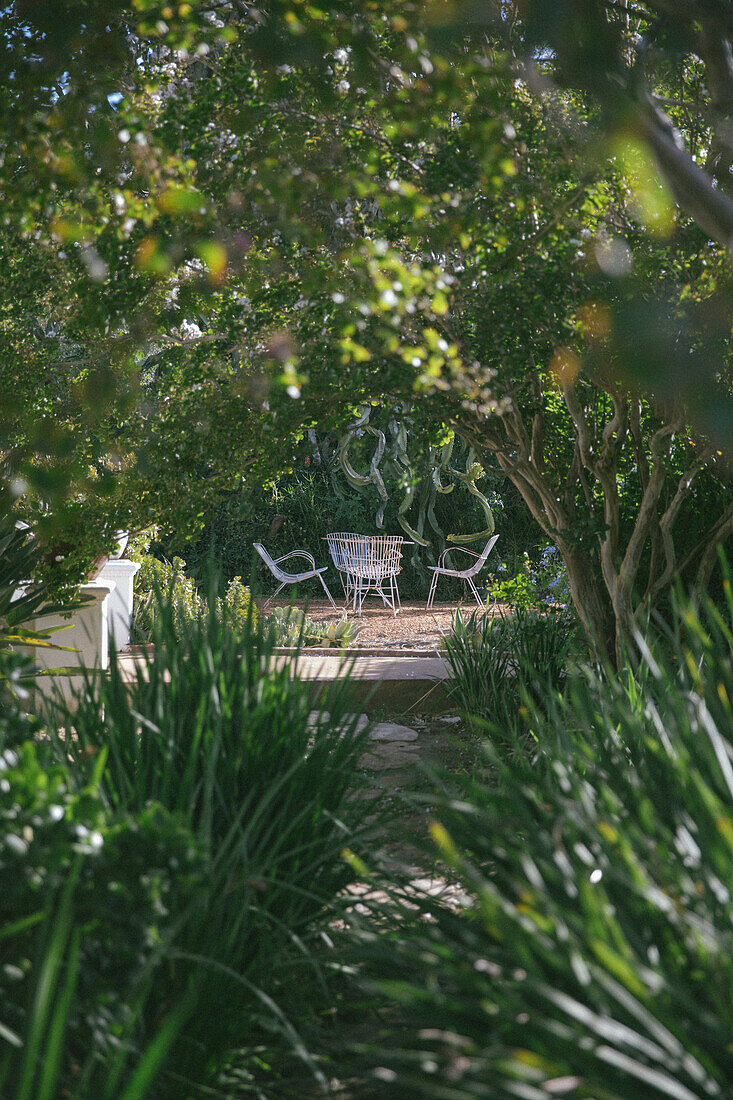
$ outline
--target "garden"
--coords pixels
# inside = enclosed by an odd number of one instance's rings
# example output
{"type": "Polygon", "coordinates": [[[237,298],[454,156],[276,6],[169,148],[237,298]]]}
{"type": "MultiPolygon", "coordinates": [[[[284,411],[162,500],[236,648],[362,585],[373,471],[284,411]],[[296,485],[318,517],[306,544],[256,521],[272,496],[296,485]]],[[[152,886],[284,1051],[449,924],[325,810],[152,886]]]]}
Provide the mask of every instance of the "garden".
{"type": "Polygon", "coordinates": [[[733,547],[732,18],[726,4],[640,0],[438,2],[89,0],[62,5],[13,0],[2,11],[0,284],[0,1096],[9,1100],[407,1099],[699,1100],[730,1096],[733,1077],[733,547]]]}

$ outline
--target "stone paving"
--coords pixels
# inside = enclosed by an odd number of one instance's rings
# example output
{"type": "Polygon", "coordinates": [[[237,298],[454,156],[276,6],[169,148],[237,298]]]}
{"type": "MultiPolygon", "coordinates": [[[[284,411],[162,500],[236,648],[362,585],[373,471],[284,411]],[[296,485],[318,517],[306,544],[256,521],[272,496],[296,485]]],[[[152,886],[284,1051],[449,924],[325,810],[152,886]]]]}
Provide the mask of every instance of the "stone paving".
{"type": "MultiPolygon", "coordinates": [[[[347,893],[355,898],[354,911],[364,915],[398,903],[413,908],[417,897],[433,897],[454,908],[470,906],[472,899],[458,884],[449,882],[439,873],[430,874],[425,865],[425,855],[412,831],[425,823],[424,819],[404,821],[402,833],[392,837],[385,835],[390,862],[397,863],[406,874],[403,886],[389,894],[367,883],[357,882],[348,887],[347,893]]],[[[371,801],[393,796],[400,790],[409,790],[416,785],[421,755],[425,755],[426,746],[421,743],[421,734],[425,739],[427,722],[424,718],[416,716],[410,726],[392,721],[375,722],[369,730],[369,747],[359,760],[359,766],[370,774],[372,786],[360,788],[353,796],[371,801]]],[[[455,716],[432,719],[432,726],[444,724],[446,738],[461,719],[455,716]]],[[[328,721],[328,713],[311,712],[310,721],[314,729],[321,723],[328,721]]],[[[370,719],[364,713],[356,719],[358,729],[365,729],[370,719]]],[[[347,719],[349,726],[357,716],[353,715],[347,719]]]]}
{"type": "MultiPolygon", "coordinates": [[[[404,885],[388,894],[365,883],[354,883],[347,891],[356,898],[355,910],[364,915],[382,910],[385,906],[392,907],[396,902],[407,908],[416,908],[416,899],[433,898],[452,908],[464,908],[472,905],[472,898],[456,883],[449,882],[439,873],[428,874],[424,864],[424,852],[411,840],[411,826],[418,827],[414,820],[406,826],[402,836],[388,844],[391,861],[396,860],[408,874],[404,885]]],[[[421,754],[420,729],[389,721],[376,723],[369,731],[370,750],[361,757],[360,764],[365,770],[373,772],[375,787],[359,793],[361,797],[376,797],[397,789],[408,789],[415,785],[421,754]]],[[[425,723],[416,717],[415,726],[424,727],[425,723]]],[[[430,919],[430,914],[426,912],[425,919],[430,919]]]]}
{"type": "MultiPolygon", "coordinates": [[[[369,732],[370,749],[359,759],[359,765],[362,769],[382,772],[404,766],[417,765],[419,759],[418,730],[411,727],[390,721],[373,723],[369,732]]],[[[309,717],[309,723],[313,729],[329,721],[328,712],[313,711],[309,717]]],[[[361,731],[370,723],[367,714],[360,714],[356,721],[356,730],[361,731]]],[[[355,718],[352,714],[346,718],[344,725],[349,727],[355,718]]]]}

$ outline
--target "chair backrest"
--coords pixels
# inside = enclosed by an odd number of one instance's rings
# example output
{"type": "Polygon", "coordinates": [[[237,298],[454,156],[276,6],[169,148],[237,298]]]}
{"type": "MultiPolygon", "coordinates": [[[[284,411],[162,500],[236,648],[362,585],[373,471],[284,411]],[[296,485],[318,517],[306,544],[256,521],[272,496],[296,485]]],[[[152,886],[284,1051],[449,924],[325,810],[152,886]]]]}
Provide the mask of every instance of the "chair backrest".
{"type": "Polygon", "coordinates": [[[348,565],[346,547],[345,543],[349,536],[345,533],[328,533],[326,536],[330,554],[334,565],[337,569],[342,571],[347,569],[348,565]]]}
{"type": "Polygon", "coordinates": [[[373,557],[373,565],[378,579],[397,574],[401,571],[401,560],[403,540],[403,536],[386,535],[388,536],[374,536],[371,541],[371,549],[373,557]]]}
{"type": "Polygon", "coordinates": [[[273,560],[264,546],[258,542],[254,542],[253,545],[259,555],[272,573],[278,580],[283,581],[285,577],[284,573],[273,560]]]}
{"type": "Polygon", "coordinates": [[[371,560],[370,537],[356,533],[342,533],[334,536],[334,541],[336,552],[341,564],[337,567],[363,579],[370,575],[371,560]]]}
{"type": "Polygon", "coordinates": [[[327,536],[332,558],[337,567],[365,580],[381,580],[400,571],[400,562],[403,540],[402,536],[373,536],[351,533],[334,533],[327,536]]]}
{"type": "Polygon", "coordinates": [[[468,577],[473,577],[478,573],[485,563],[499,536],[498,534],[494,534],[489,540],[477,560],[470,568],[465,571],[464,575],[468,577]]]}

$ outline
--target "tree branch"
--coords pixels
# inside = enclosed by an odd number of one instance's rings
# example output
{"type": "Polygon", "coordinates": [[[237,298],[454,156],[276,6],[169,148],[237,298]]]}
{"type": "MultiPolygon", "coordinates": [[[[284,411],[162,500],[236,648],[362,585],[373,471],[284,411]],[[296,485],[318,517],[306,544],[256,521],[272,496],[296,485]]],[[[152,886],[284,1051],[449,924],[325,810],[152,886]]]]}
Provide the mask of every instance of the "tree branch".
{"type": "Polygon", "coordinates": [[[714,27],[727,36],[733,37],[733,3],[729,0],[645,0],[646,6],[657,11],[670,15],[676,19],[699,24],[705,27],[714,27]]]}
{"type": "Polygon", "coordinates": [[[664,457],[668,453],[672,437],[679,428],[679,422],[660,427],[654,434],[650,442],[650,448],[653,458],[653,463],[648,485],[643,495],[635,526],[628,543],[626,553],[619,569],[619,596],[630,611],[630,599],[631,591],[639,566],[644,545],[657,512],[657,507],[666,475],[664,457]]]}
{"type": "Polygon", "coordinates": [[[723,513],[714,526],[700,539],[696,545],[686,556],[681,563],[677,571],[681,575],[696,562],[700,562],[705,555],[711,544],[717,547],[720,541],[719,532],[727,524],[733,504],[731,504],[723,513]]]}
{"type": "Polygon", "coordinates": [[[698,462],[681,476],[674,495],[659,522],[659,527],[665,558],[665,568],[657,581],[652,584],[652,577],[648,589],[648,594],[654,594],[670,584],[675,574],[676,562],[676,554],[673,537],[673,528],[685,499],[689,493],[694,480],[705,467],[714,450],[710,447],[703,451],[698,462]]]}
{"type": "Polygon", "coordinates": [[[733,201],[715,187],[710,177],[696,164],[676,133],[670,121],[654,105],[650,99],[644,105],[640,104],[635,115],[642,134],[649,144],[679,204],[694,221],[712,238],[728,248],[733,241],[733,201]]]}
{"type": "Polygon", "coordinates": [[[709,539],[698,568],[694,586],[696,595],[701,596],[708,584],[717,560],[717,552],[719,545],[725,541],[733,531],[733,501],[724,512],[709,539]]]}

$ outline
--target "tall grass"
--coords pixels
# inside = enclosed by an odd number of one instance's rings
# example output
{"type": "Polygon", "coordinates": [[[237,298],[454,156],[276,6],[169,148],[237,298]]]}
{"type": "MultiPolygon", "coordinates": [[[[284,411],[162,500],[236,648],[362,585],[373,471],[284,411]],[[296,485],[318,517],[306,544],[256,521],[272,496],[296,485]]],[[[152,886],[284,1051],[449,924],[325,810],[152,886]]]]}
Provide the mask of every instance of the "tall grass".
{"type": "MultiPolygon", "coordinates": [[[[8,893],[5,911],[10,961],[29,957],[13,1040],[0,1035],[0,1081],[28,1080],[29,1096],[38,1095],[40,1074],[51,1097],[60,1086],[77,1097],[174,1097],[208,1095],[237,1067],[238,1095],[265,1095],[280,1059],[289,1072],[324,1082],[322,1068],[303,1040],[302,1025],[326,1000],[318,947],[335,913],[329,907],[353,876],[341,849],[357,844],[367,806],[350,795],[359,782],[358,760],[364,734],[357,731],[349,685],[339,682],[322,701],[331,716],[311,725],[309,694],[287,665],[275,666],[271,638],[251,624],[237,637],[212,614],[192,621],[181,643],[171,607],[161,606],[156,616],[154,656],[142,659],[128,681],[114,661],[108,676],[88,681],[69,709],[56,702],[46,720],[53,743],[21,747],[24,753],[40,753],[45,766],[32,769],[30,754],[10,785],[3,813],[3,837],[15,830],[13,808],[32,773],[44,792],[43,770],[54,776],[54,800],[22,823],[20,842],[34,857],[22,890],[8,893]],[[44,1069],[38,1058],[52,1044],[54,1067],[44,1069]],[[75,879],[74,855],[81,844],[81,870],[75,879]]],[[[0,855],[6,883],[14,881],[11,862],[0,855]]]]}
{"type": "Polygon", "coordinates": [[[682,1100],[728,1096],[733,1078],[733,712],[733,602],[727,580],[728,610],[682,608],[676,639],[639,640],[643,658],[639,670],[615,676],[589,671],[574,676],[563,697],[553,696],[531,718],[538,748],[533,757],[509,761],[488,745],[498,783],[459,777],[440,807],[431,830],[447,876],[462,884],[464,903],[448,907],[433,896],[401,907],[399,920],[377,937],[368,927],[358,951],[370,991],[392,1002],[394,1026],[384,1026],[378,1047],[361,1046],[362,1064],[370,1067],[364,1094],[472,1100],[482,1097],[541,1100],[554,1095],[615,1100],[682,1100]]]}
{"type": "Polygon", "coordinates": [[[451,687],[453,701],[475,727],[513,741],[526,726],[522,714],[526,699],[540,700],[549,691],[562,690],[572,659],[576,631],[573,622],[566,614],[554,610],[540,611],[517,608],[513,613],[494,616],[472,614],[465,620],[459,611],[454,615],[451,630],[444,640],[446,658],[452,674],[451,687]]]}

